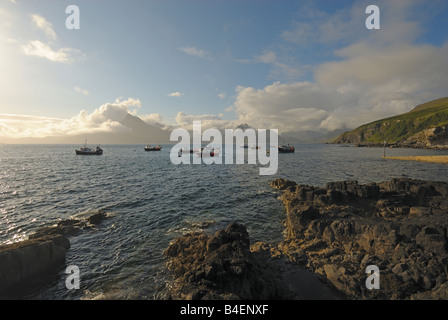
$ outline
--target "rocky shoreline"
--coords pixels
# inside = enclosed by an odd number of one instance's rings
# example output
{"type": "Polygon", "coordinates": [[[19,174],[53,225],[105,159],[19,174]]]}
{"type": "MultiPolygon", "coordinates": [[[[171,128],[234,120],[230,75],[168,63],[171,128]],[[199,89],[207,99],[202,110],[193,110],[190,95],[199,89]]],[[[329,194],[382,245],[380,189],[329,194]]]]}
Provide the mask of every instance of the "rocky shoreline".
{"type": "MultiPolygon", "coordinates": [[[[344,299],[369,300],[448,299],[448,183],[399,178],[379,183],[360,184],[356,181],[331,182],[322,187],[303,185],[284,179],[275,179],[270,185],[281,192],[279,199],[284,205],[286,216],[284,223],[284,239],[280,243],[272,244],[261,242],[251,243],[248,231],[243,224],[233,223],[212,235],[198,232],[189,233],[174,240],[163,253],[166,259],[166,266],[173,278],[167,289],[166,299],[185,300],[209,299],[246,300],[344,299]],[[380,272],[380,289],[368,289],[366,285],[366,267],[376,265],[380,272]]],[[[85,218],[60,221],[57,225],[41,228],[25,241],[0,247],[0,298],[20,298],[20,290],[36,280],[43,280],[58,273],[64,265],[66,251],[71,247],[68,238],[96,226],[109,216],[101,210],[85,218]]]]}
{"type": "MultiPolygon", "coordinates": [[[[286,208],[285,239],[276,246],[258,242],[250,246],[247,232],[243,225],[233,224],[212,236],[201,233],[188,234],[178,239],[165,251],[168,269],[172,271],[174,279],[169,298],[174,299],[291,299],[310,298],[303,294],[303,282],[289,271],[307,270],[329,287],[319,291],[317,299],[448,299],[448,183],[405,179],[394,179],[384,182],[361,185],[356,181],[347,181],[328,183],[325,188],[304,185],[278,178],[270,184],[284,193],[280,198],[286,208]],[[377,266],[380,271],[380,289],[367,289],[366,284],[366,268],[369,264],[377,266]]],[[[313,282],[313,287],[320,284],[313,282]]]]}
{"type": "Polygon", "coordinates": [[[91,229],[108,217],[105,211],[100,210],[83,219],[69,219],[61,221],[55,225],[41,228],[29,236],[27,240],[7,245],[0,246],[0,299],[21,299],[30,291],[34,288],[43,285],[58,272],[65,262],[66,253],[70,246],[70,242],[68,237],[73,236],[84,230],[91,229]]]}
{"type": "MultiPolygon", "coordinates": [[[[386,144],[386,148],[412,149],[435,150],[435,151],[440,150],[438,151],[448,150],[448,145],[444,144],[434,145],[419,143],[414,143],[400,142],[398,143],[390,143],[386,144]]],[[[329,144],[335,144],[343,146],[351,146],[359,148],[385,148],[384,143],[372,143],[365,142],[361,143],[326,143],[329,144]]]]}
{"type": "Polygon", "coordinates": [[[405,179],[394,179],[385,182],[360,185],[355,181],[328,183],[325,188],[299,185],[287,180],[277,180],[272,182],[272,186],[285,192],[281,197],[286,209],[287,217],[285,224],[287,236],[278,248],[293,261],[313,272],[320,275],[323,280],[351,299],[448,299],[448,253],[447,249],[448,209],[448,183],[405,179]],[[370,290],[365,286],[367,265],[375,265],[379,267],[381,288],[377,290],[370,290]]]}

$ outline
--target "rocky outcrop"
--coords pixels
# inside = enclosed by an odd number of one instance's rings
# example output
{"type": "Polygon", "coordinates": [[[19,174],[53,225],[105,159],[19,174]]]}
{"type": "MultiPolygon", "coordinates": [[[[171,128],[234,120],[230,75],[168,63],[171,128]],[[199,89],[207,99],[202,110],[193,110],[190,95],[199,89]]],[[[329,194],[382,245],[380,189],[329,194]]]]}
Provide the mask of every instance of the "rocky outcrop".
{"type": "Polygon", "coordinates": [[[329,183],[324,187],[301,185],[282,179],[277,179],[270,184],[276,188],[284,189],[281,199],[285,206],[287,216],[285,222],[286,231],[284,241],[278,245],[278,249],[292,261],[315,273],[345,296],[354,299],[415,299],[447,296],[448,264],[448,183],[405,179],[394,179],[381,183],[360,184],[356,181],[348,181],[329,183]],[[380,271],[380,289],[367,289],[365,284],[367,278],[366,267],[370,265],[376,265],[380,271]]]}
{"type": "Polygon", "coordinates": [[[167,268],[172,272],[174,279],[168,299],[183,300],[211,299],[215,300],[228,299],[287,299],[293,296],[291,291],[283,285],[274,265],[259,257],[250,250],[250,244],[248,232],[244,226],[237,223],[232,223],[225,230],[221,230],[212,236],[202,233],[191,233],[178,238],[165,250],[164,254],[167,258],[167,268]]]}
{"type": "Polygon", "coordinates": [[[65,261],[66,252],[70,247],[70,242],[67,237],[74,235],[83,230],[88,229],[93,227],[107,217],[106,213],[100,210],[84,219],[70,219],[61,221],[53,226],[44,227],[39,229],[29,236],[27,240],[13,244],[0,246],[0,297],[9,298],[14,298],[21,297],[25,290],[31,288],[33,284],[42,282],[57,271],[65,261]]]}
{"type": "Polygon", "coordinates": [[[66,237],[76,235],[82,231],[90,229],[97,225],[107,218],[107,214],[104,210],[99,210],[85,218],[74,218],[63,220],[54,225],[40,228],[29,236],[29,239],[39,238],[43,236],[54,235],[62,235],[66,237]]]}
{"type": "Polygon", "coordinates": [[[18,287],[24,287],[30,282],[39,278],[43,278],[48,276],[64,263],[66,251],[70,246],[69,240],[61,235],[50,235],[24,241],[16,244],[0,247],[0,295],[6,295],[10,289],[16,294],[18,287]]]}
{"type": "Polygon", "coordinates": [[[420,148],[427,149],[439,149],[441,150],[448,149],[448,126],[438,126],[436,127],[427,129],[419,132],[413,135],[407,139],[396,144],[397,147],[420,148]]]}

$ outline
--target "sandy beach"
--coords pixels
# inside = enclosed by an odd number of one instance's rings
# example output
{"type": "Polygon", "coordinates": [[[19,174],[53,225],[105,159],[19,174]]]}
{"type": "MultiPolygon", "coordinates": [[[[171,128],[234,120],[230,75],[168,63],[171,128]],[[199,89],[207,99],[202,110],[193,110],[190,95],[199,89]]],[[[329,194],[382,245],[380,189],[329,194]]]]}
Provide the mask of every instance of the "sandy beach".
{"type": "Polygon", "coordinates": [[[382,158],[387,159],[402,160],[415,161],[429,162],[436,163],[441,163],[448,164],[448,155],[442,155],[440,156],[406,156],[388,157],[384,157],[382,158]]]}

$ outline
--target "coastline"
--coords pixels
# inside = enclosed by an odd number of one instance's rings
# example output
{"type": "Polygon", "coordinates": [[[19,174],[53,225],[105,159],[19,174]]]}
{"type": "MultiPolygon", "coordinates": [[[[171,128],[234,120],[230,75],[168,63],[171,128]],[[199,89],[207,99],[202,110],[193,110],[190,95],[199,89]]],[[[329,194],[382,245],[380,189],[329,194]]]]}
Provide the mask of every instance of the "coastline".
{"type": "MultiPolygon", "coordinates": [[[[164,299],[169,300],[330,300],[371,300],[448,299],[448,215],[448,182],[440,182],[402,178],[395,178],[381,183],[360,184],[356,181],[328,182],[325,188],[298,184],[293,181],[278,179],[271,181],[270,186],[282,193],[276,201],[283,202],[285,213],[283,240],[277,243],[250,242],[249,235],[244,224],[234,223],[212,235],[202,232],[193,232],[175,239],[165,250],[166,267],[172,274],[173,280],[164,299]],[[381,290],[371,290],[366,287],[366,266],[377,266],[381,274],[381,290]]],[[[42,273],[46,275],[65,265],[64,256],[69,244],[65,238],[95,227],[109,216],[106,212],[100,211],[82,220],[68,220],[40,230],[31,238],[47,240],[49,236],[53,237],[46,252],[55,252],[53,247],[63,240],[67,244],[57,259],[48,254],[42,255],[42,273]]],[[[8,254],[14,254],[21,265],[27,265],[33,271],[35,253],[42,249],[42,240],[33,247],[28,239],[26,255],[22,250],[23,244],[8,246],[8,254]]],[[[31,274],[7,285],[12,290],[19,287],[36,274],[31,274]]],[[[9,266],[7,257],[3,256],[3,265],[10,275],[18,268],[15,264],[9,266]]]]}
{"type": "Polygon", "coordinates": [[[448,164],[448,155],[442,155],[438,156],[399,156],[387,157],[383,157],[383,159],[401,160],[408,161],[417,161],[424,162],[439,163],[448,164]]]}
{"type": "MultiPolygon", "coordinates": [[[[386,148],[397,149],[419,149],[428,150],[441,151],[448,150],[448,145],[422,145],[414,144],[394,143],[386,144],[386,148]]],[[[338,145],[346,147],[367,148],[385,148],[384,143],[368,143],[370,142],[363,143],[346,143],[330,142],[325,143],[328,144],[338,145]]]]}
{"type": "Polygon", "coordinates": [[[324,188],[298,184],[284,179],[275,179],[270,186],[283,192],[280,198],[284,205],[286,214],[284,240],[276,244],[256,243],[249,246],[248,234],[243,225],[233,224],[213,236],[195,233],[178,238],[165,252],[168,269],[172,271],[175,279],[168,298],[177,300],[228,299],[276,299],[293,300],[308,299],[306,290],[311,290],[298,275],[297,270],[305,270],[313,275],[334,294],[324,295],[325,290],[320,290],[314,298],[321,300],[333,299],[362,300],[403,300],[448,299],[448,244],[447,240],[448,220],[446,214],[448,207],[448,183],[398,178],[387,181],[362,185],[355,181],[330,182],[324,188]],[[381,282],[380,291],[367,286],[368,269],[371,265],[377,267],[381,276],[377,278],[381,282]]]}

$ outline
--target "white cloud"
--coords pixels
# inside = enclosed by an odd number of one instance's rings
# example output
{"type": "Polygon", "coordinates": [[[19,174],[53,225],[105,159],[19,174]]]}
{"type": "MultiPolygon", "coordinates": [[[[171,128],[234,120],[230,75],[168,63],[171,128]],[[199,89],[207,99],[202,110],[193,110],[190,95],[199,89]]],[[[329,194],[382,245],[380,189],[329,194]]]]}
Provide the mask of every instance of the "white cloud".
{"type": "Polygon", "coordinates": [[[84,56],[84,54],[79,50],[71,48],[63,48],[55,50],[48,44],[46,44],[38,40],[33,40],[22,46],[23,53],[30,56],[34,56],[47,59],[51,61],[56,62],[70,63],[84,56]]]}
{"type": "Polygon", "coordinates": [[[196,48],[191,46],[186,46],[188,47],[182,47],[178,49],[188,55],[193,56],[199,57],[201,58],[205,58],[209,60],[212,60],[209,53],[201,49],[196,48]]]}
{"type": "Polygon", "coordinates": [[[54,41],[57,40],[57,35],[53,29],[53,25],[40,15],[35,14],[31,15],[30,14],[32,25],[40,30],[44,31],[49,41],[47,44],[39,40],[33,40],[21,45],[22,51],[25,55],[43,58],[53,62],[70,63],[84,58],[85,54],[78,49],[65,47],[58,48],[54,41]]]}
{"type": "Polygon", "coordinates": [[[184,96],[184,94],[180,92],[173,92],[167,95],[170,97],[180,97],[184,96]]]}
{"type": "Polygon", "coordinates": [[[138,115],[139,118],[150,125],[158,127],[164,130],[170,130],[174,129],[173,125],[165,123],[161,114],[157,113],[152,113],[150,114],[138,115]]]}
{"type": "Polygon", "coordinates": [[[253,59],[240,59],[236,60],[236,62],[245,64],[256,63],[270,64],[272,66],[272,70],[270,76],[272,78],[284,77],[289,78],[295,78],[298,76],[302,75],[307,67],[303,66],[298,67],[289,61],[285,62],[286,58],[279,58],[277,53],[271,50],[269,51],[265,51],[261,54],[255,55],[253,59]]]}
{"type": "MultiPolygon", "coordinates": [[[[381,30],[377,32],[369,32],[364,26],[364,2],[357,3],[352,7],[338,11],[333,15],[310,8],[302,12],[308,19],[303,19],[290,31],[285,31],[282,36],[289,42],[313,48],[323,48],[328,45],[334,48],[334,60],[313,66],[312,81],[299,81],[284,83],[277,82],[260,89],[248,87],[238,87],[236,99],[232,107],[227,109],[235,112],[240,122],[247,123],[260,128],[278,128],[281,132],[311,130],[329,131],[346,127],[353,128],[362,124],[382,118],[406,112],[421,103],[448,95],[446,87],[448,80],[448,65],[445,60],[448,55],[448,42],[444,45],[438,46],[418,43],[419,36],[424,29],[420,20],[427,13],[419,6],[432,5],[414,0],[390,1],[382,3],[381,30]],[[362,27],[354,27],[359,23],[362,27]]],[[[275,51],[269,50],[255,57],[256,62],[270,64],[275,68],[279,68],[280,59],[275,51]]]]}
{"type": "Polygon", "coordinates": [[[249,87],[238,87],[234,109],[240,120],[262,128],[277,128],[281,131],[324,130],[333,130],[346,127],[353,128],[367,122],[406,112],[421,103],[447,95],[446,86],[448,82],[448,66],[445,61],[448,54],[448,43],[441,47],[413,45],[401,45],[382,47],[358,43],[339,51],[339,56],[346,59],[322,64],[316,69],[314,82],[298,82],[286,84],[275,83],[259,90],[249,87]]]}
{"type": "Polygon", "coordinates": [[[222,114],[216,115],[188,115],[183,112],[178,112],[175,118],[176,126],[189,130],[193,130],[193,121],[201,121],[201,126],[203,130],[210,128],[214,128],[219,130],[229,128],[235,128],[239,124],[238,120],[222,120],[222,114]]]}
{"type": "Polygon", "coordinates": [[[0,7],[0,32],[2,29],[6,30],[11,29],[13,25],[12,21],[13,19],[13,15],[8,11],[7,10],[0,7]]]}
{"type": "Polygon", "coordinates": [[[218,97],[221,99],[225,99],[226,97],[226,93],[221,93],[217,95],[219,96],[218,97]]]}
{"type": "Polygon", "coordinates": [[[77,86],[75,86],[74,89],[74,91],[82,94],[86,96],[89,95],[89,91],[85,89],[83,89],[77,86]]]}
{"type": "Polygon", "coordinates": [[[53,25],[49,22],[43,17],[39,15],[35,14],[33,14],[32,16],[31,14],[32,25],[45,32],[46,35],[48,39],[52,40],[56,40],[57,36],[54,30],[53,29],[53,25]]]}
{"type": "Polygon", "coordinates": [[[135,113],[141,108],[141,101],[138,99],[130,98],[126,100],[117,99],[111,103],[105,103],[90,113],[85,110],[81,110],[77,115],[69,119],[64,119],[23,115],[0,114],[0,136],[11,138],[41,138],[53,136],[62,136],[82,134],[98,132],[116,132],[126,130],[120,123],[128,113],[135,113]]]}

